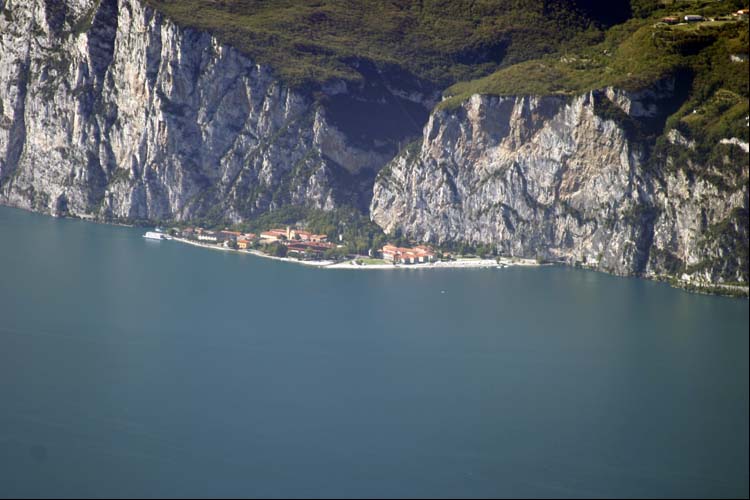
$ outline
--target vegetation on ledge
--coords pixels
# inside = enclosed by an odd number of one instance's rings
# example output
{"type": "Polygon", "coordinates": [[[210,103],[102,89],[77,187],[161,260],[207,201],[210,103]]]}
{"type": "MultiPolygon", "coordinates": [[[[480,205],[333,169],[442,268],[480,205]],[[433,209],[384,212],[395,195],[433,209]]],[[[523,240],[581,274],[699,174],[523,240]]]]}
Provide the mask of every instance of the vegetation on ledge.
{"type": "Polygon", "coordinates": [[[553,52],[561,45],[575,38],[581,43],[601,37],[601,27],[624,21],[630,16],[630,2],[622,0],[605,4],[588,0],[564,0],[553,2],[542,0],[420,0],[315,0],[277,0],[270,2],[258,0],[144,0],[151,6],[181,25],[209,31],[220,40],[241,50],[260,62],[273,68],[283,80],[293,85],[318,84],[337,78],[356,81],[363,78],[356,68],[357,59],[367,59],[381,66],[394,65],[442,87],[455,82],[485,75],[500,67],[553,52]]]}
{"type": "Polygon", "coordinates": [[[693,72],[702,86],[697,92],[705,91],[719,80],[734,92],[747,98],[747,62],[733,62],[729,57],[734,54],[748,54],[748,23],[732,17],[731,12],[744,5],[746,1],[722,2],[705,1],[686,1],[673,5],[647,10],[646,18],[633,18],[608,30],[602,41],[594,45],[570,44],[557,53],[504,68],[483,78],[455,84],[445,92],[447,99],[440,105],[445,108],[456,106],[474,94],[507,95],[576,95],[592,90],[612,86],[628,90],[639,90],[679,71],[693,72]],[[670,25],[659,21],[665,16],[681,17],[687,14],[698,14],[716,20],[697,23],[670,25]]]}

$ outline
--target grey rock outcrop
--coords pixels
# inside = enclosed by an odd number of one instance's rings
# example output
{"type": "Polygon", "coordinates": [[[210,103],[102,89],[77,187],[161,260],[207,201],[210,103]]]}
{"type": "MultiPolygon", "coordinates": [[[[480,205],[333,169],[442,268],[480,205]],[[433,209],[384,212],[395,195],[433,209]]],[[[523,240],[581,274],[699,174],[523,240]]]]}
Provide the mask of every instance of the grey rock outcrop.
{"type": "MultiPolygon", "coordinates": [[[[328,116],[336,113],[336,99],[363,100],[351,84],[331,82],[322,92],[329,91],[330,111],[308,92],[294,90],[275,79],[273,73],[234,48],[219,43],[209,34],[179,27],[138,0],[4,0],[0,10],[0,203],[51,213],[87,216],[107,220],[136,219],[241,219],[288,204],[330,209],[342,203],[367,208],[375,172],[395,154],[398,137],[390,137],[376,146],[351,140],[328,116]]],[[[416,105],[426,117],[430,98],[418,93],[416,105]]]]}
{"type": "Polygon", "coordinates": [[[713,178],[691,176],[670,158],[661,163],[649,160],[648,144],[634,139],[627,125],[600,112],[601,102],[618,108],[624,117],[643,119],[658,117],[660,105],[667,101],[674,86],[666,82],[646,92],[634,94],[611,88],[574,97],[499,97],[475,95],[455,109],[437,109],[431,116],[420,141],[414,143],[387,165],[376,179],[370,217],[390,234],[400,234],[426,242],[462,242],[472,245],[490,245],[503,254],[575,263],[622,275],[662,275],[713,282],[747,282],[747,245],[748,176],[747,161],[738,176],[716,169],[713,178]]]}
{"type": "MultiPolygon", "coordinates": [[[[204,32],[178,26],[139,0],[0,0],[0,203],[53,214],[85,216],[104,220],[241,220],[289,204],[329,210],[342,205],[359,207],[388,232],[428,242],[490,245],[505,254],[575,263],[619,274],[662,275],[712,282],[748,282],[748,137],[725,137],[718,146],[744,158],[744,166],[684,165],[685,160],[670,156],[654,160],[654,133],[645,142],[634,122],[661,131],[678,90],[670,78],[636,94],[611,87],[569,98],[556,96],[472,97],[457,108],[428,110],[435,102],[435,89],[399,68],[381,68],[364,59],[349,62],[363,77],[361,82],[330,81],[316,89],[292,89],[280,82],[269,68],[204,32]],[[396,155],[397,145],[421,131],[423,136],[396,155]]],[[[695,142],[670,129],[662,139],[672,147],[695,152],[695,142]]]]}

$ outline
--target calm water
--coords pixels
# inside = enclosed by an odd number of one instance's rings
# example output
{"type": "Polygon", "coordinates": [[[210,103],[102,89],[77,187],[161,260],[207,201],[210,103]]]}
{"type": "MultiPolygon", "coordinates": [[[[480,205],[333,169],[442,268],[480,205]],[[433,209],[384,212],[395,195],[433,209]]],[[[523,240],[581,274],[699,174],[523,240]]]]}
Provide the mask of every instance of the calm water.
{"type": "Polygon", "coordinates": [[[748,300],[693,295],[656,283],[564,268],[481,270],[327,271],[141,238],[142,230],[49,218],[0,207],[0,496],[384,496],[748,496],[748,300]]]}

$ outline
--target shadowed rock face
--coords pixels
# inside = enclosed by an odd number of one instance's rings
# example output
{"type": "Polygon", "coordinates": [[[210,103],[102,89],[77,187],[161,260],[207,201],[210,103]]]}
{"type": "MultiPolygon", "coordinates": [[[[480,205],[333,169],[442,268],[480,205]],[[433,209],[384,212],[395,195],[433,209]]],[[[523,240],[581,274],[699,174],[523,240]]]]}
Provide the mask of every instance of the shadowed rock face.
{"type": "Polygon", "coordinates": [[[0,202],[44,212],[94,216],[103,219],[192,219],[208,217],[239,220],[288,203],[327,209],[346,203],[367,210],[374,174],[395,154],[404,135],[418,135],[435,92],[411,77],[382,75],[378,88],[352,88],[334,82],[322,91],[322,97],[287,88],[266,68],[204,33],[182,29],[137,0],[67,0],[63,2],[5,0],[0,21],[0,202]],[[365,141],[347,130],[341,109],[352,103],[365,110],[372,108],[371,98],[388,103],[378,109],[384,117],[405,115],[412,121],[377,136],[377,141],[365,141]]]}
{"type": "Polygon", "coordinates": [[[686,175],[682,170],[648,163],[648,143],[633,140],[624,124],[598,115],[597,103],[604,99],[630,119],[655,119],[663,106],[674,106],[674,82],[662,82],[653,89],[633,94],[610,88],[569,99],[558,97],[493,97],[476,95],[457,109],[432,113],[421,139],[385,167],[376,181],[370,217],[389,233],[400,233],[420,240],[436,242],[459,241],[476,244],[491,244],[505,254],[582,263],[618,274],[691,274],[713,281],[746,281],[748,276],[747,247],[748,167],[735,178],[725,180],[726,188],[686,175]]]}

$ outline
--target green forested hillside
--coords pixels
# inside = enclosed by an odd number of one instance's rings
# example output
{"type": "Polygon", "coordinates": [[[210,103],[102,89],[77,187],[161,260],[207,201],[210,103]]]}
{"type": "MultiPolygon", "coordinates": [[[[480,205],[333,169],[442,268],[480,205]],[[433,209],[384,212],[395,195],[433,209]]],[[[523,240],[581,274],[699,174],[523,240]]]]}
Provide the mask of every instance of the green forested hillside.
{"type": "Polygon", "coordinates": [[[393,64],[443,87],[455,82],[485,75],[501,66],[554,52],[574,38],[579,45],[601,38],[601,28],[627,19],[632,11],[627,0],[602,3],[590,0],[275,0],[146,0],[149,4],[168,15],[180,24],[210,31],[222,40],[248,53],[260,62],[272,66],[281,78],[294,85],[323,82],[331,78],[360,79],[361,75],[351,66],[354,59],[365,58],[380,64],[393,64]]]}
{"type": "MultiPolygon", "coordinates": [[[[483,78],[458,83],[447,89],[441,107],[454,107],[473,94],[512,95],[573,95],[609,86],[632,90],[645,88],[670,75],[677,76],[677,82],[681,87],[675,97],[678,101],[658,130],[650,130],[650,140],[656,140],[654,162],[670,156],[682,167],[713,164],[736,170],[746,166],[746,159],[733,148],[722,144],[720,140],[735,137],[748,142],[748,121],[750,92],[748,54],[748,20],[733,14],[741,7],[747,7],[747,1],[698,0],[665,3],[643,1],[631,19],[607,30],[602,41],[593,45],[571,44],[556,53],[503,68],[483,78]],[[687,148],[671,144],[662,134],[676,128],[693,146],[687,148]],[[682,20],[688,13],[704,16],[703,22],[668,24],[661,21],[666,17],[676,17],[682,20]]],[[[706,169],[697,169],[697,175],[706,175],[706,169]]]]}
{"type": "Polygon", "coordinates": [[[645,17],[634,17],[626,22],[608,29],[600,43],[585,45],[580,39],[547,56],[507,67],[480,79],[458,83],[447,90],[446,95],[460,99],[475,93],[506,95],[531,94],[539,95],[560,94],[574,94],[611,85],[632,90],[642,88],[667,75],[679,70],[690,70],[700,77],[700,85],[711,86],[719,82],[733,92],[747,96],[747,65],[733,63],[731,55],[748,54],[748,23],[732,15],[743,2],[712,1],[683,1],[647,10],[645,17]],[[687,13],[705,16],[704,22],[669,25],[660,21],[665,17],[683,18],[687,13]]]}

